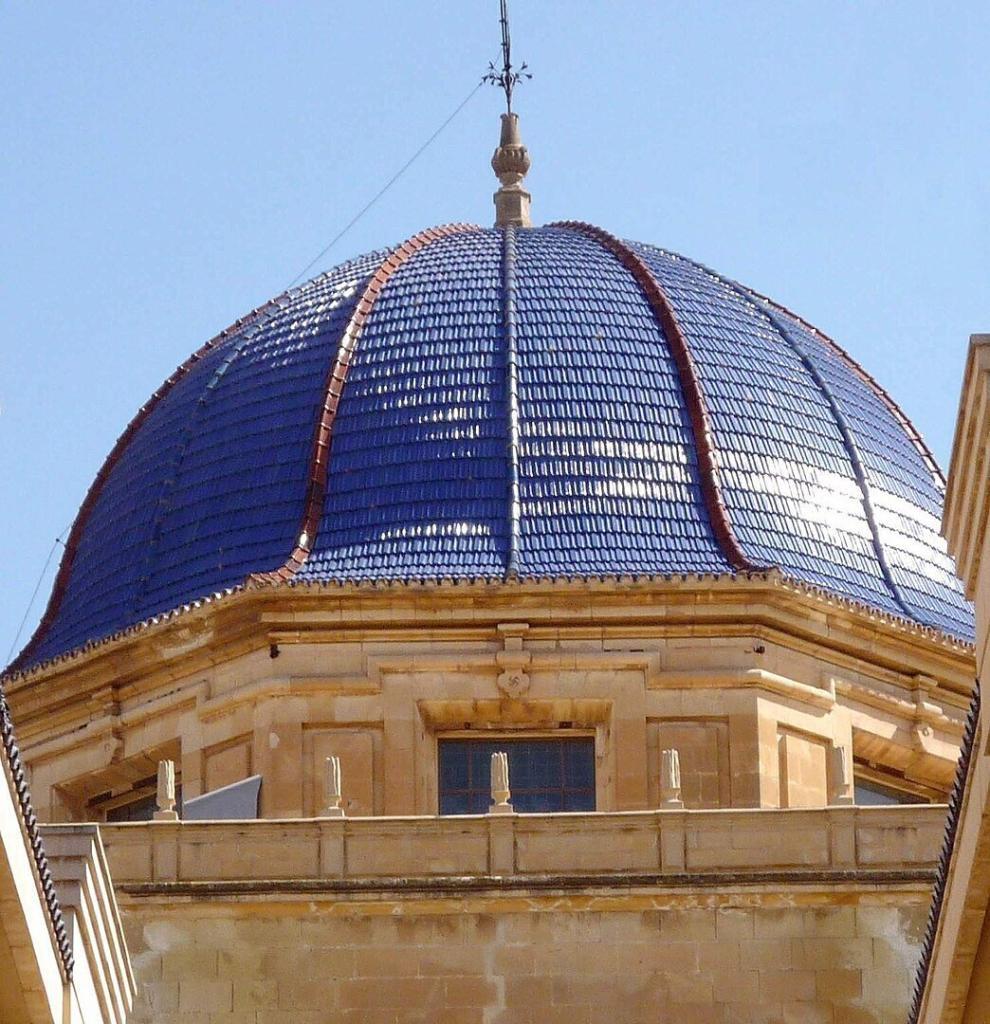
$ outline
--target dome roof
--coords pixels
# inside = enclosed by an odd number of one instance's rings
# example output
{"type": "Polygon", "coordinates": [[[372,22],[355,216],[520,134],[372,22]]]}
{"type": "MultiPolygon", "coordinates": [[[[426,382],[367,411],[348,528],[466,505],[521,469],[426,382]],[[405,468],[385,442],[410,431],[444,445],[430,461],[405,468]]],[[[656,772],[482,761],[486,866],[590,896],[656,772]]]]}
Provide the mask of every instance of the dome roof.
{"type": "Polygon", "coordinates": [[[672,252],[615,238],[585,224],[563,224],[529,229],[452,226],[424,232],[398,247],[349,261],[255,311],[200,349],[154,394],[119,440],[81,506],[43,623],[18,662],[23,668],[261,574],[272,580],[377,581],[723,574],[770,570],[965,640],[972,636],[972,618],[939,535],[944,483],[930,454],[904,416],[872,379],[823,334],[768,299],[672,252]]]}

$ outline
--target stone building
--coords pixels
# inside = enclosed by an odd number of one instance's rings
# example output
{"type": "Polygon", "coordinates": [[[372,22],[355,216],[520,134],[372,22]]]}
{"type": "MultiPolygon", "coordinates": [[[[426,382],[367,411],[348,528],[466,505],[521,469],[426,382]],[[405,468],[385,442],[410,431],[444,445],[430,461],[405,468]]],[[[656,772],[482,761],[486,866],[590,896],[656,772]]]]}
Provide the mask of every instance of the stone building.
{"type": "Polygon", "coordinates": [[[954,442],[944,520],[945,532],[969,597],[974,600],[976,613],[977,685],[949,815],[949,821],[909,1024],[981,1024],[990,1017],[990,929],[986,921],[990,882],[990,754],[980,708],[987,706],[987,687],[990,674],[987,651],[990,640],[990,529],[990,494],[987,487],[990,452],[990,335],[974,335],[971,339],[954,442]]]}
{"type": "Polygon", "coordinates": [[[90,824],[60,827],[45,847],[28,790],[26,772],[17,747],[7,703],[0,686],[0,1021],[4,1024],[124,1024],[132,1006],[135,984],[128,960],[121,923],[97,826],[90,824]]]}
{"type": "Polygon", "coordinates": [[[42,818],[53,823],[100,822],[137,978],[136,1021],[164,1024],[322,1024],[326,1021],[600,1022],[883,1024],[905,1019],[974,672],[973,618],[938,533],[945,484],[931,454],[892,398],[832,340],[777,303],[684,257],[577,222],[531,227],[523,178],[529,162],[511,114],[492,164],[500,177],[495,228],[447,225],[346,263],[256,309],[182,363],[127,427],[83,501],[41,626],[4,679],[42,818]],[[172,762],[181,818],[156,798],[161,762],[172,762]],[[491,785],[492,755],[506,754],[508,786],[491,785]]]}

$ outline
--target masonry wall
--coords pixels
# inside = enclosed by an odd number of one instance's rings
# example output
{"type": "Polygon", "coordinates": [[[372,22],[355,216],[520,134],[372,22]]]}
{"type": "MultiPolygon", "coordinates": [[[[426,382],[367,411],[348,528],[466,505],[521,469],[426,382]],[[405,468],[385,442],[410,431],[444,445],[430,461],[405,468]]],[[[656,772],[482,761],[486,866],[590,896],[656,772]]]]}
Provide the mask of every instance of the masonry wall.
{"type": "Polygon", "coordinates": [[[483,1024],[635,1024],[901,1024],[926,917],[944,807],[914,807],[693,811],[233,822],[164,822],[107,826],[103,830],[139,988],[135,1024],[282,1024],[464,1022],[483,1024]]]}
{"type": "Polygon", "coordinates": [[[348,907],[326,902],[230,901],[172,904],[137,899],[125,904],[126,929],[140,991],[134,1024],[325,1024],[329,1021],[375,1024],[440,1021],[456,1024],[624,1024],[671,1021],[680,1024],[894,1024],[905,1019],[911,978],[927,910],[927,891],[917,888],[894,891],[692,893],[601,897],[592,894],[480,901],[445,899],[428,906],[348,907]]]}

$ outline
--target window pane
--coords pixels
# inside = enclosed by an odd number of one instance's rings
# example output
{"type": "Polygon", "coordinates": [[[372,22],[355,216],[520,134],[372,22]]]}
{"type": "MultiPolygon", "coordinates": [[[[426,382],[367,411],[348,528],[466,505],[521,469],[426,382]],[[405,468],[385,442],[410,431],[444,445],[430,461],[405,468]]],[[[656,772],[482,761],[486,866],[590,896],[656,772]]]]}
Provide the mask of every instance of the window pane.
{"type": "Polygon", "coordinates": [[[440,760],[440,786],[441,792],[452,790],[467,789],[469,784],[469,750],[466,743],[450,742],[445,757],[440,760]]]}
{"type": "Polygon", "coordinates": [[[593,742],[589,737],[591,748],[590,757],[588,750],[583,747],[564,745],[564,784],[569,788],[586,788],[594,790],[595,782],[595,768],[593,742]]]}
{"type": "Polygon", "coordinates": [[[503,750],[508,756],[511,798],[514,809],[520,812],[545,813],[567,810],[595,810],[595,785],[594,740],[590,736],[573,738],[470,740],[441,740],[439,744],[439,805],[441,814],[487,813],[490,805],[490,761],[492,753],[503,750]]]}
{"type": "Polygon", "coordinates": [[[856,778],[854,782],[854,800],[857,805],[871,806],[884,805],[913,804],[928,803],[925,799],[919,795],[889,787],[871,780],[856,778]]]}
{"type": "Polygon", "coordinates": [[[156,795],[151,795],[111,809],[106,812],[106,822],[147,821],[152,819],[157,806],[156,795]]]}
{"type": "Polygon", "coordinates": [[[493,748],[490,744],[468,741],[462,741],[468,754],[470,766],[470,787],[488,789],[490,784],[490,755],[493,748]]]}
{"type": "MultiPolygon", "coordinates": [[[[151,793],[124,804],[108,809],[104,815],[107,822],[151,821],[157,808],[157,793],[151,793]]],[[[180,782],[176,787],[176,809],[181,815],[182,803],[182,788],[180,782]]],[[[94,813],[98,811],[100,802],[89,804],[94,813]]]]}
{"type": "Polygon", "coordinates": [[[595,793],[593,788],[589,790],[581,790],[565,791],[564,796],[564,805],[563,810],[570,811],[595,811],[595,793]]]}

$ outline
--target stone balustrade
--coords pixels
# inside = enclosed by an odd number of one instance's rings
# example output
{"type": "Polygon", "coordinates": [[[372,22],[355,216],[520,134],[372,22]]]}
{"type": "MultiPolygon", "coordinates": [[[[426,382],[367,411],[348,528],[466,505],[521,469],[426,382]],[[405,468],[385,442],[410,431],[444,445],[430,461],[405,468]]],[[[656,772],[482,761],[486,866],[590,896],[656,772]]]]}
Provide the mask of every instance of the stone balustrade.
{"type": "Polygon", "coordinates": [[[122,887],[232,883],[251,889],[260,885],[397,888],[435,887],[439,884],[580,887],[596,883],[651,884],[690,880],[694,885],[710,875],[718,884],[786,878],[870,880],[924,880],[933,870],[944,823],[944,806],[830,807],[820,809],[680,811],[436,817],[384,817],[206,822],[155,822],[108,825],[101,828],[115,883],[122,887]]]}

